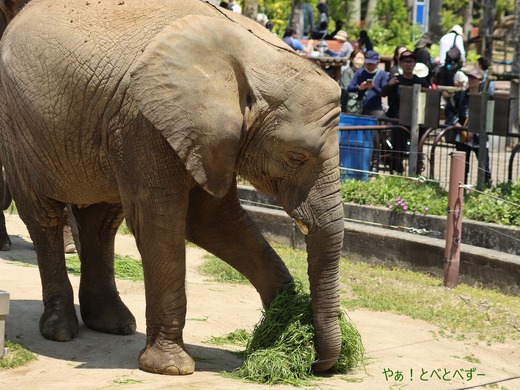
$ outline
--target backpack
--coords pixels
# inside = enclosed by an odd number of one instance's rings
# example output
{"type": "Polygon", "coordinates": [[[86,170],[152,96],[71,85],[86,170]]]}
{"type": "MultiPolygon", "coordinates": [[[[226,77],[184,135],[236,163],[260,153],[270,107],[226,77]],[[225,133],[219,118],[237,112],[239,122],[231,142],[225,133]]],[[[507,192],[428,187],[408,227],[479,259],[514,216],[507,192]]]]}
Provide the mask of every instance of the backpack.
{"type": "Polygon", "coordinates": [[[447,51],[445,61],[446,64],[457,64],[461,62],[461,58],[462,54],[460,50],[456,45],[456,40],[459,34],[455,33],[454,41],[452,47],[447,51]]]}

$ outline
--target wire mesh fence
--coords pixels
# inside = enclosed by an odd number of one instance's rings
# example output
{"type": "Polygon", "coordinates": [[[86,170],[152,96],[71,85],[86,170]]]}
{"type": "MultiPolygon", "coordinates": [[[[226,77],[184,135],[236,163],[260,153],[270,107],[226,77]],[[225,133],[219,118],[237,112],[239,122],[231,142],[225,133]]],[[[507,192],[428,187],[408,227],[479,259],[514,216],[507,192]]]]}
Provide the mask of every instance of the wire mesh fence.
{"type": "MultiPolygon", "coordinates": [[[[449,179],[450,153],[456,149],[455,143],[448,143],[442,133],[447,127],[441,127],[434,129],[421,129],[417,155],[417,168],[415,172],[410,172],[409,166],[410,158],[410,143],[408,130],[400,126],[386,125],[379,125],[372,128],[366,126],[364,130],[359,126],[340,126],[340,152],[341,166],[346,169],[342,170],[342,179],[350,178],[366,180],[377,172],[408,176],[422,176],[438,182],[446,188],[449,179]]],[[[514,182],[520,179],[520,135],[512,134],[506,137],[490,135],[488,141],[489,174],[491,178],[491,184],[495,186],[500,183],[514,182]]],[[[478,160],[478,147],[470,151],[467,164],[468,174],[466,184],[477,185],[479,167],[478,160]]],[[[380,119],[378,123],[384,123],[384,119],[380,119]]]]}

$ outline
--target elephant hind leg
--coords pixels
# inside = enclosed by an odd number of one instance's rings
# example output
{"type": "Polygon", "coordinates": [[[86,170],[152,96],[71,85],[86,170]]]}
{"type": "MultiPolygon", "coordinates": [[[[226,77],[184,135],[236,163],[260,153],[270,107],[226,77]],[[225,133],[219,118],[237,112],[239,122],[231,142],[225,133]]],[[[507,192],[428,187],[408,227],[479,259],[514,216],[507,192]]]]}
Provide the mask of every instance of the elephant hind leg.
{"type": "Polygon", "coordinates": [[[17,204],[20,215],[27,227],[35,248],[42,285],[44,311],[40,319],[39,325],[41,334],[47,339],[57,341],[68,341],[74,338],[80,330],[74,306],[73,291],[68,277],[63,249],[63,204],[50,200],[17,198],[17,204]],[[34,207],[36,203],[40,207],[34,207]]]}
{"type": "Polygon", "coordinates": [[[120,204],[99,203],[83,208],[72,206],[72,210],[77,223],[80,243],[79,254],[81,262],[81,275],[79,296],[81,316],[86,326],[92,329],[106,333],[126,335],[131,334],[136,331],[136,322],[135,318],[127,307],[122,301],[116,287],[114,271],[114,243],[117,230],[123,219],[122,208],[120,204]]]}
{"type": "Polygon", "coordinates": [[[11,241],[7,232],[6,225],[5,216],[3,212],[0,212],[0,251],[9,251],[11,247],[11,241]]]}

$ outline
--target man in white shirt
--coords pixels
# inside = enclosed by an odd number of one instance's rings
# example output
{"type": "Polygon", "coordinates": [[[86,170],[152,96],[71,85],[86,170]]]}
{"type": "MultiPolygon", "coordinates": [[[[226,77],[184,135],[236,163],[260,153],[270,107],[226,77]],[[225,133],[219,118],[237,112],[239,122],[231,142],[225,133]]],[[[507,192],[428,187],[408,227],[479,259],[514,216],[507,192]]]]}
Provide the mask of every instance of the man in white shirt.
{"type": "Polygon", "coordinates": [[[446,54],[454,45],[460,50],[462,63],[465,64],[466,62],[466,55],[464,46],[463,35],[463,28],[459,25],[454,25],[445,35],[441,37],[439,45],[439,55],[440,65],[442,66],[445,64],[446,54]]]}

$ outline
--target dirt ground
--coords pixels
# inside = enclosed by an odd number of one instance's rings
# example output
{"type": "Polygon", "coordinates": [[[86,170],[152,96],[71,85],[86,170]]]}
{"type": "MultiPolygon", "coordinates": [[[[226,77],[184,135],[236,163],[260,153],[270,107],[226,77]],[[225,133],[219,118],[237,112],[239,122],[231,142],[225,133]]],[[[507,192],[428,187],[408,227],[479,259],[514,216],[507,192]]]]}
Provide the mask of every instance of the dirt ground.
{"type": "MultiPolygon", "coordinates": [[[[0,253],[0,289],[11,292],[10,312],[6,319],[6,337],[21,344],[39,356],[27,366],[10,370],[0,370],[0,389],[54,389],[204,389],[267,389],[267,386],[246,383],[222,377],[220,373],[240,366],[241,360],[227,351],[233,348],[219,347],[203,342],[212,336],[222,336],[239,328],[250,329],[260,320],[260,299],[252,287],[221,284],[208,280],[196,272],[197,265],[201,263],[205,251],[195,248],[187,248],[188,273],[187,278],[188,311],[184,339],[197,364],[196,372],[190,376],[174,377],[151,374],[138,370],[137,355],[145,344],[144,295],[143,283],[117,281],[122,298],[136,316],[138,325],[137,332],[130,336],[115,336],[98,333],[81,326],[79,336],[71,342],[61,343],[46,340],[38,333],[38,321],[42,310],[40,281],[37,268],[29,265],[36,263],[33,247],[25,227],[16,214],[7,218],[7,226],[13,240],[12,251],[0,253]]],[[[367,365],[346,376],[334,376],[325,378],[316,385],[321,389],[461,389],[478,388],[482,385],[494,383],[501,389],[520,389],[520,342],[488,346],[466,341],[457,341],[436,336],[439,329],[424,322],[397,315],[359,310],[350,312],[349,316],[361,333],[369,360],[367,365]]],[[[118,235],[116,253],[139,256],[132,237],[118,235]]],[[[78,278],[70,277],[77,295],[78,278]]],[[[290,386],[275,386],[280,389],[295,388],[290,386]]]]}

